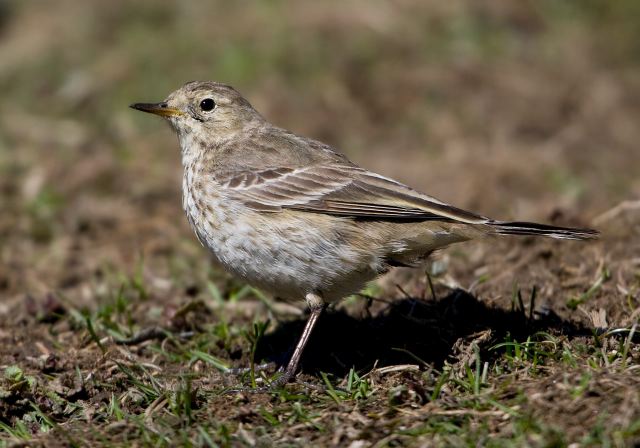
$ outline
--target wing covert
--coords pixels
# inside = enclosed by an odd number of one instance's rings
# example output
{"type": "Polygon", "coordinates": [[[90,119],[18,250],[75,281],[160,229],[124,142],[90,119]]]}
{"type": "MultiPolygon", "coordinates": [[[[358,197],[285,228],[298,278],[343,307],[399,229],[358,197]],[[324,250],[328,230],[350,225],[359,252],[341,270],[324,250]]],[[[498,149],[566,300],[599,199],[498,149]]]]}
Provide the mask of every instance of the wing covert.
{"type": "Polygon", "coordinates": [[[460,209],[418,192],[403,184],[352,165],[315,165],[298,168],[290,168],[280,167],[219,174],[215,177],[228,194],[256,210],[266,212],[275,212],[287,209],[367,220],[406,221],[420,221],[431,220],[472,223],[482,223],[488,221],[485,217],[460,209]]]}

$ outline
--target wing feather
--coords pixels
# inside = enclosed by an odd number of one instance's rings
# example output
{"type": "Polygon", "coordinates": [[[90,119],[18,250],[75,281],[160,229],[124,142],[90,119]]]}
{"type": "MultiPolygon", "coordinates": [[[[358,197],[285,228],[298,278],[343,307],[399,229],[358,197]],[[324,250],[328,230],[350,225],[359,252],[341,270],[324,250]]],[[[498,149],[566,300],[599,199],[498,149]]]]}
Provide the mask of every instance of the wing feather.
{"type": "Polygon", "coordinates": [[[415,221],[433,220],[444,221],[455,221],[467,223],[486,223],[489,219],[452,206],[429,196],[420,193],[403,184],[352,165],[342,164],[333,165],[315,165],[299,168],[278,167],[260,170],[248,170],[237,172],[217,173],[216,178],[228,194],[235,199],[240,200],[253,209],[265,212],[276,212],[285,209],[370,220],[415,221]]]}

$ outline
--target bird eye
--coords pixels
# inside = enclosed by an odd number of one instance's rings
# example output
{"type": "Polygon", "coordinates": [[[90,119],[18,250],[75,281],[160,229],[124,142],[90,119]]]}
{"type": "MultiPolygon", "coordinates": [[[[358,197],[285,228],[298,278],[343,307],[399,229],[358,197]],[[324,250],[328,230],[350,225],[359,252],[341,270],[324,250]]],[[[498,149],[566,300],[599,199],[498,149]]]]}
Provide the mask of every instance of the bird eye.
{"type": "Polygon", "coordinates": [[[213,99],[209,98],[206,98],[200,102],[200,106],[201,110],[205,111],[205,112],[213,110],[216,105],[213,99]]]}

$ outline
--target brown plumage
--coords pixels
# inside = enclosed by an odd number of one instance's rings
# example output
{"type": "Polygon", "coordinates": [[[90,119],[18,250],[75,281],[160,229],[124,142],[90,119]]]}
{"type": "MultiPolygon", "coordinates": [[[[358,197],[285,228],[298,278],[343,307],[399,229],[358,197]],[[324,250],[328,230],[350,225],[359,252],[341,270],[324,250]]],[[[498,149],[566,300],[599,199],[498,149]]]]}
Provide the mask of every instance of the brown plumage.
{"type": "Polygon", "coordinates": [[[281,298],[293,300],[305,298],[312,314],[290,362],[277,384],[284,384],[294,374],[307,338],[326,303],[335,301],[362,288],[364,284],[394,266],[419,264],[434,250],[454,243],[489,235],[537,235],[563,239],[587,240],[597,237],[597,232],[589,229],[572,229],[533,223],[497,221],[453,206],[417,191],[403,184],[359,167],[327,144],[299,136],[270,124],[232,87],[213,82],[191,82],[174,92],[162,103],[131,105],[136,109],[167,117],[178,134],[184,167],[183,203],[186,214],[198,238],[212,253],[217,262],[234,275],[281,298]]]}

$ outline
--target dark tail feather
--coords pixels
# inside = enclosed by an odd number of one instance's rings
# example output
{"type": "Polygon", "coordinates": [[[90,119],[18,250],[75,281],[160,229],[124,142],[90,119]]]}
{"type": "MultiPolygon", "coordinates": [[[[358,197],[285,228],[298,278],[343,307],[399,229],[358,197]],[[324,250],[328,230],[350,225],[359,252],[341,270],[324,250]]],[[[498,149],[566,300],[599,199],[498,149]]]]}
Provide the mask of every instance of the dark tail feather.
{"type": "Polygon", "coordinates": [[[533,235],[549,237],[558,239],[585,240],[597,239],[599,236],[599,232],[595,230],[583,228],[567,228],[528,222],[506,222],[495,221],[488,223],[494,228],[496,233],[502,235],[533,235]]]}

